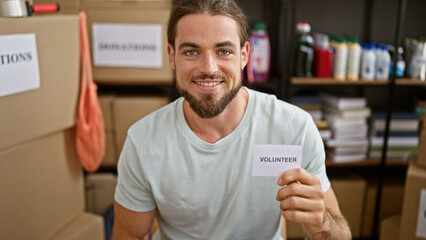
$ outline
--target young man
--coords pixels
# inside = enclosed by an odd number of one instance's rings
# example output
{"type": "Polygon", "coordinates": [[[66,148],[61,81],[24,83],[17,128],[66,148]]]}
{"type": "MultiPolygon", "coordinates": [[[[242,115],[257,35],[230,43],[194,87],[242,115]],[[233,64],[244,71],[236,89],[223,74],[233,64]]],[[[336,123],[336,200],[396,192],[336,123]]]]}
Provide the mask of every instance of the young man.
{"type": "Polygon", "coordinates": [[[272,96],[241,87],[241,72],[247,62],[250,49],[246,19],[240,8],[231,0],[181,0],[172,10],[168,28],[168,52],[170,64],[175,71],[178,90],[183,97],[137,122],[129,129],[127,139],[120,157],[118,168],[119,177],[115,198],[115,215],[113,239],[142,239],[149,231],[155,215],[158,221],[161,239],[280,239],[279,228],[281,213],[286,220],[301,223],[308,239],[350,239],[351,235],[347,224],[342,215],[326,174],[324,162],[325,155],[321,139],[310,116],[305,112],[272,96]],[[252,157],[254,144],[301,145],[303,153],[302,168],[290,170],[277,177],[252,177],[252,157]]]}

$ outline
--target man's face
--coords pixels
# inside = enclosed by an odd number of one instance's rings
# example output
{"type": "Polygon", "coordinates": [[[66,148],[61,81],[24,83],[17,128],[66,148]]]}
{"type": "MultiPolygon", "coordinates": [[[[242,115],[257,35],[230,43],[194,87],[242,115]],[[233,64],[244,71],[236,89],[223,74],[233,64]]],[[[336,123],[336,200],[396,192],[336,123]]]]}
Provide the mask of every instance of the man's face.
{"type": "Polygon", "coordinates": [[[177,87],[182,96],[188,101],[192,109],[202,118],[211,118],[222,112],[238,92],[241,86],[241,71],[247,62],[248,58],[249,46],[247,42],[241,50],[237,23],[231,18],[220,15],[213,16],[208,14],[191,14],[185,16],[178,22],[174,48],[170,45],[168,46],[169,60],[176,74],[177,87]]]}

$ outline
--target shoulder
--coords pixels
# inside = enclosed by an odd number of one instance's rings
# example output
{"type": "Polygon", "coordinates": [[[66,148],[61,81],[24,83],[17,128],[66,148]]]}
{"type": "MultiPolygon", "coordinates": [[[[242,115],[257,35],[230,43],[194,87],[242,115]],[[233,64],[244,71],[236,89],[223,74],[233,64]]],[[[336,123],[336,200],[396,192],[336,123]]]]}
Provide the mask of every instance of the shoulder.
{"type": "Polygon", "coordinates": [[[133,124],[128,130],[127,134],[131,138],[143,136],[149,139],[150,135],[155,134],[160,134],[167,129],[171,128],[176,121],[176,117],[177,105],[180,100],[179,99],[147,115],[133,124]]]}
{"type": "Polygon", "coordinates": [[[299,107],[277,98],[275,95],[271,94],[264,93],[252,90],[248,90],[252,93],[251,94],[255,99],[255,105],[256,113],[264,116],[281,118],[284,119],[288,119],[302,121],[311,121],[311,117],[309,113],[299,107]]]}

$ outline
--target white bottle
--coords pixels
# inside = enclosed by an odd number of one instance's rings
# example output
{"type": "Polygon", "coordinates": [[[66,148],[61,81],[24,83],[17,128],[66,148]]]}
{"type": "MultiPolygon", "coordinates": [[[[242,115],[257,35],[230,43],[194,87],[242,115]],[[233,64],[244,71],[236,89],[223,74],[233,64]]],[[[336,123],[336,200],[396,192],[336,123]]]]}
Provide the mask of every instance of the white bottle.
{"type": "Polygon", "coordinates": [[[333,73],[333,77],[338,80],[342,81],[346,79],[347,62],[348,56],[348,48],[343,37],[336,37],[335,40],[336,41],[333,47],[334,47],[334,54],[333,73]]]}
{"type": "Polygon", "coordinates": [[[374,48],[372,44],[365,44],[365,48],[364,48],[362,56],[361,69],[361,78],[364,80],[373,81],[375,77],[376,59],[376,54],[374,50],[374,48]]]}
{"type": "Polygon", "coordinates": [[[350,80],[355,81],[359,79],[360,68],[361,56],[361,48],[357,38],[355,37],[349,37],[347,38],[348,42],[347,44],[348,48],[348,53],[347,74],[347,79],[350,80]]]}
{"type": "Polygon", "coordinates": [[[387,45],[379,45],[379,49],[377,57],[376,79],[377,80],[383,81],[387,81],[389,78],[389,73],[391,60],[387,45]]]}

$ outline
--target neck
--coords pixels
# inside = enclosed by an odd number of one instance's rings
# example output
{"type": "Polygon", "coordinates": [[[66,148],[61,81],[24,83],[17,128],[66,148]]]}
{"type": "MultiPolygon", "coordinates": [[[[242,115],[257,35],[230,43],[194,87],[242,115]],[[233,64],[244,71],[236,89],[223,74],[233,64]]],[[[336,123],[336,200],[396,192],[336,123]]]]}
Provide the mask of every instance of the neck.
{"type": "Polygon", "coordinates": [[[242,119],[244,115],[246,107],[248,103],[248,92],[243,88],[241,88],[233,100],[229,104],[223,112],[216,116],[212,118],[204,119],[198,116],[191,108],[189,104],[185,99],[184,103],[183,108],[185,118],[188,125],[193,132],[200,138],[205,141],[209,143],[214,143],[230,134],[238,125],[242,119]]]}

